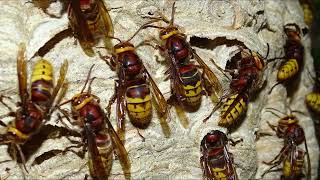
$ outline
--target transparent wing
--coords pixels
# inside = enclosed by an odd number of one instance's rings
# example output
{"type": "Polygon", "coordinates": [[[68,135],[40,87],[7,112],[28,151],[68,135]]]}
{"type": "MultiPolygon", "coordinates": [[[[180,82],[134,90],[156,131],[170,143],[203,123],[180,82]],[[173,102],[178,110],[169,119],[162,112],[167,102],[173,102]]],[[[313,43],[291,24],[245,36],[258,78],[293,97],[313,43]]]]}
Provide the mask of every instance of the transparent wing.
{"type": "Polygon", "coordinates": [[[27,78],[26,63],[24,55],[25,51],[26,48],[24,43],[21,43],[19,46],[18,54],[17,59],[17,72],[19,84],[19,95],[21,100],[22,106],[23,107],[25,107],[27,99],[28,99],[27,84],[27,78]]]}
{"type": "Polygon", "coordinates": [[[216,94],[216,95],[221,96],[223,92],[223,89],[221,84],[218,78],[217,77],[206,64],[197,54],[195,51],[196,50],[191,49],[192,52],[196,60],[199,64],[203,70],[208,79],[208,80],[210,84],[213,88],[216,94]]]}
{"type": "Polygon", "coordinates": [[[126,92],[125,86],[125,82],[122,81],[125,81],[125,75],[123,69],[124,68],[120,68],[119,77],[119,81],[118,83],[116,93],[117,91],[117,102],[116,106],[117,116],[116,116],[118,128],[123,130],[124,128],[125,113],[126,109],[125,102],[125,90],[126,92]]]}
{"type": "Polygon", "coordinates": [[[91,125],[84,125],[85,133],[88,145],[89,154],[89,158],[92,162],[92,167],[94,168],[90,171],[94,172],[94,176],[95,176],[102,179],[106,179],[108,178],[108,174],[107,174],[100,154],[95,140],[95,135],[90,126],[91,125]]]}
{"type": "Polygon", "coordinates": [[[101,13],[102,18],[104,22],[103,27],[104,27],[104,31],[105,35],[104,36],[105,48],[111,50],[112,50],[113,46],[113,45],[110,38],[107,37],[113,37],[114,35],[114,31],[112,21],[108,12],[108,10],[105,5],[103,1],[102,0],[98,0],[97,3],[101,13]]]}
{"type": "Polygon", "coordinates": [[[151,86],[152,92],[154,96],[159,109],[159,113],[161,116],[159,119],[164,133],[166,137],[170,136],[170,129],[167,120],[167,118],[170,118],[168,108],[167,102],[158,87],[149,73],[145,67],[143,66],[145,74],[146,75],[151,86]]]}
{"type": "Polygon", "coordinates": [[[147,76],[148,80],[150,83],[152,90],[153,93],[156,98],[157,104],[158,102],[159,108],[161,110],[159,110],[162,114],[166,114],[168,113],[167,104],[167,103],[161,92],[151,76],[145,67],[144,66],[145,75],[147,76]]]}
{"type": "Polygon", "coordinates": [[[65,59],[63,64],[60,68],[59,78],[56,85],[55,86],[53,90],[51,98],[49,102],[49,106],[48,110],[51,107],[59,91],[64,84],[65,78],[67,73],[68,67],[68,61],[66,60],[65,59]]]}
{"type": "Polygon", "coordinates": [[[71,10],[71,11],[69,15],[69,23],[73,30],[76,37],[79,41],[85,53],[89,56],[93,56],[94,54],[92,47],[94,44],[94,39],[89,27],[86,19],[80,8],[80,1],[78,0],[73,0],[70,2],[71,10]]]}
{"type": "Polygon", "coordinates": [[[112,138],[113,144],[115,145],[115,149],[118,156],[120,160],[121,165],[125,174],[126,179],[130,179],[131,177],[131,164],[129,158],[128,159],[128,154],[126,150],[119,137],[115,131],[112,125],[106,115],[105,117],[105,121],[107,124],[110,134],[112,138]]]}

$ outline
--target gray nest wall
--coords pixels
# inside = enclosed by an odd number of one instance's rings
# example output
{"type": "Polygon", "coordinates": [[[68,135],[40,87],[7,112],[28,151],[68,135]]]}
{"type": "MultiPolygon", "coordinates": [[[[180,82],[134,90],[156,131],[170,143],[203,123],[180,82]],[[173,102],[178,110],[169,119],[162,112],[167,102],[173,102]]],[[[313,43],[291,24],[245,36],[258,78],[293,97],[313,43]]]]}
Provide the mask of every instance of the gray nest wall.
{"type": "MultiPolygon", "coordinates": [[[[176,1],[175,23],[184,30],[188,38],[201,38],[206,40],[209,44],[220,38],[228,40],[235,40],[243,42],[248,48],[265,56],[267,52],[267,42],[270,46],[269,58],[282,56],[286,36],[283,31],[283,26],[288,23],[296,23],[302,28],[306,26],[303,20],[303,12],[298,1],[288,0],[245,1],[239,0],[222,1],[209,0],[205,1],[176,1]],[[274,32],[264,29],[258,30],[267,23],[274,32]]],[[[313,179],[317,179],[318,159],[319,151],[312,120],[304,104],[304,97],[312,88],[312,81],[309,77],[307,68],[313,71],[312,64],[313,60],[310,54],[310,38],[308,34],[301,39],[305,49],[305,64],[301,73],[301,78],[295,94],[288,100],[286,87],[278,85],[269,95],[270,88],[276,83],[276,75],[280,60],[269,64],[264,73],[265,84],[263,88],[249,104],[246,117],[235,132],[229,135],[233,139],[242,138],[243,142],[228,148],[234,155],[236,169],[240,179],[248,179],[261,178],[261,174],[268,168],[262,161],[268,161],[275,157],[283,146],[283,140],[273,136],[261,137],[259,141],[255,141],[255,131],[274,133],[267,124],[267,120],[275,125],[279,119],[264,109],[270,106],[284,112],[289,108],[302,111],[305,115],[297,114],[301,125],[305,130],[311,161],[313,179]]],[[[216,125],[219,115],[219,110],[205,123],[202,121],[210,112],[214,105],[208,98],[204,96],[199,111],[187,114],[189,121],[188,127],[183,127],[173,107],[170,112],[171,116],[170,127],[172,135],[168,138],[164,138],[156,112],[147,130],[139,130],[146,139],[144,143],[138,135],[136,129],[126,117],[126,141],[125,146],[130,156],[132,177],[136,179],[202,179],[202,172],[199,161],[200,155],[200,143],[204,135],[214,129],[227,130],[216,125]]],[[[28,72],[30,76],[32,66],[40,57],[30,59],[33,54],[53,36],[68,26],[67,13],[63,14],[61,18],[51,18],[41,10],[30,3],[26,3],[21,0],[0,1],[2,12],[0,16],[1,31],[0,38],[0,81],[1,93],[11,97],[15,103],[19,100],[17,87],[16,62],[18,44],[22,42],[27,43],[28,72]]],[[[91,75],[97,77],[92,86],[92,93],[100,97],[102,107],[106,107],[107,103],[114,92],[114,81],[116,74],[97,56],[90,58],[86,56],[74,38],[66,38],[56,45],[44,58],[50,61],[55,69],[55,77],[58,77],[58,70],[65,58],[69,61],[69,67],[67,78],[70,87],[64,99],[69,99],[82,88],[91,64],[96,64],[91,75]]],[[[70,152],[64,155],[58,155],[46,161],[39,165],[31,166],[34,158],[52,149],[63,149],[71,144],[65,137],[58,139],[47,139],[37,151],[31,156],[26,165],[29,171],[24,176],[28,179],[81,179],[88,173],[87,158],[82,159],[70,152]]],[[[110,11],[115,31],[115,36],[121,39],[128,39],[146,20],[140,17],[159,8],[169,18],[171,14],[171,8],[173,1],[167,0],[158,1],[119,0],[115,1],[105,1],[109,8],[122,7],[110,11]]],[[[222,68],[239,47],[222,45],[208,45],[201,47],[193,47],[218,76],[226,92],[229,87],[229,82],[213,65],[208,59],[213,58],[222,68]]],[[[164,73],[168,67],[157,62],[165,60],[154,49],[145,46],[138,49],[138,53],[141,58],[166,98],[170,96],[170,86],[169,81],[165,81],[164,73]]],[[[23,176],[23,172],[14,160],[0,164],[0,178],[19,179],[23,176]],[[10,168],[9,174],[4,169],[10,168]]],[[[149,29],[141,32],[132,42],[136,44],[153,36],[158,38],[158,30],[149,29]]],[[[114,160],[110,179],[123,179],[121,167],[118,160],[114,160]]],[[[49,5],[48,12],[59,15],[59,11],[62,6],[60,2],[56,2],[49,5]]],[[[0,161],[9,160],[7,146],[3,144],[0,148],[0,161]]],[[[265,179],[278,179],[281,172],[274,172],[266,175],[265,179]]],[[[112,106],[111,122],[115,125],[115,105],[112,106]]],[[[55,112],[49,123],[58,126],[63,126],[56,122],[55,112]]],[[[1,105],[0,111],[1,115],[7,112],[6,108],[1,105]]],[[[107,53],[100,49],[95,49],[103,54],[107,53]]],[[[11,118],[5,118],[4,122],[10,122],[11,118]]],[[[1,128],[1,133],[5,133],[5,128],[1,128]]],[[[9,104],[14,107],[14,102],[9,104]]]]}

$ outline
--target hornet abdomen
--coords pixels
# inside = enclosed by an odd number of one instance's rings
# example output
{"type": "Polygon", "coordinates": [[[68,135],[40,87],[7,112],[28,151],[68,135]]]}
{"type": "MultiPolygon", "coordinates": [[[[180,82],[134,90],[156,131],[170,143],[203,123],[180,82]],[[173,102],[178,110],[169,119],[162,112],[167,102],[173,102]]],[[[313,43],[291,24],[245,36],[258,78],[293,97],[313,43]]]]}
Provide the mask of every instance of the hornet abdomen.
{"type": "Polygon", "coordinates": [[[179,68],[179,76],[182,83],[178,84],[183,88],[178,88],[183,90],[184,91],[180,94],[178,95],[182,97],[182,104],[184,108],[190,111],[193,111],[198,109],[201,103],[202,92],[203,90],[202,84],[202,80],[198,70],[195,65],[191,64],[190,65],[186,65],[179,68]]]}
{"type": "Polygon", "coordinates": [[[299,69],[299,65],[296,59],[290,59],[284,63],[280,68],[278,72],[277,77],[278,81],[284,81],[288,79],[290,79],[298,73],[299,69]]]}
{"type": "Polygon", "coordinates": [[[52,65],[46,60],[42,59],[38,61],[37,61],[35,65],[34,66],[31,78],[31,84],[32,82],[31,89],[31,100],[36,103],[41,104],[46,104],[50,99],[52,94],[53,86],[53,70],[52,65]]]}
{"type": "Polygon", "coordinates": [[[243,95],[245,96],[238,95],[240,94],[235,94],[228,98],[224,104],[223,104],[220,117],[218,124],[220,126],[228,127],[234,125],[245,112],[247,108],[247,100],[248,98],[246,94],[243,95]]]}
{"type": "Polygon", "coordinates": [[[305,152],[302,150],[298,148],[296,150],[292,152],[287,152],[290,153],[285,159],[283,163],[283,173],[284,179],[300,179],[303,175],[302,171],[304,164],[304,158],[305,152]]]}
{"type": "MultiPolygon", "coordinates": [[[[90,157],[88,161],[90,174],[94,180],[96,178],[99,179],[108,179],[111,169],[113,160],[113,148],[112,141],[110,135],[106,133],[104,134],[97,133],[95,136],[95,144],[96,142],[98,152],[100,156],[96,157],[90,157]],[[104,167],[103,168],[98,170],[105,171],[105,173],[99,173],[95,172],[99,169],[95,169],[93,166],[93,159],[96,158],[100,158],[104,167]],[[97,174],[106,175],[106,177],[98,177],[99,175],[97,174]]],[[[89,152],[89,157],[90,155],[90,153],[89,152]]]]}
{"type": "Polygon", "coordinates": [[[305,100],[306,103],[310,109],[316,112],[320,113],[320,93],[316,92],[312,92],[308,94],[307,93],[305,100]]]}
{"type": "Polygon", "coordinates": [[[139,128],[146,128],[149,124],[151,120],[152,113],[151,94],[149,87],[146,83],[142,83],[142,84],[133,85],[128,87],[126,91],[126,101],[128,113],[130,119],[133,125],[139,128]]]}

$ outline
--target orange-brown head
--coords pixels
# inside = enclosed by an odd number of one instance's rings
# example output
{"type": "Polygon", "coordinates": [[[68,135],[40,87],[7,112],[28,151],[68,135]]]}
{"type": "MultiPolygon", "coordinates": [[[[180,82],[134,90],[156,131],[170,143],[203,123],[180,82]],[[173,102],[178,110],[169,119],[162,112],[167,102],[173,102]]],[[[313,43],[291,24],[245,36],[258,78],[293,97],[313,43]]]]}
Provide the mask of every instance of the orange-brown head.
{"type": "Polygon", "coordinates": [[[127,41],[123,41],[125,42],[121,42],[117,44],[114,47],[114,51],[116,55],[117,53],[117,55],[124,52],[131,51],[135,51],[135,48],[133,44],[127,41]]]}
{"type": "Polygon", "coordinates": [[[178,28],[174,26],[169,26],[165,28],[160,30],[160,32],[159,36],[161,40],[165,40],[172,36],[172,35],[179,34],[180,32],[178,28]]]}
{"type": "Polygon", "coordinates": [[[289,39],[293,39],[297,41],[301,41],[301,36],[300,38],[301,31],[299,26],[295,24],[288,24],[284,27],[284,31],[287,36],[289,39]]]}
{"type": "Polygon", "coordinates": [[[76,111],[76,112],[80,110],[87,104],[93,101],[94,97],[90,94],[86,92],[81,93],[77,94],[72,97],[71,102],[72,111],[76,111]]]}
{"type": "Polygon", "coordinates": [[[287,115],[289,116],[286,116],[282,118],[279,120],[279,124],[286,125],[297,124],[299,121],[296,116],[292,115],[287,115]]]}

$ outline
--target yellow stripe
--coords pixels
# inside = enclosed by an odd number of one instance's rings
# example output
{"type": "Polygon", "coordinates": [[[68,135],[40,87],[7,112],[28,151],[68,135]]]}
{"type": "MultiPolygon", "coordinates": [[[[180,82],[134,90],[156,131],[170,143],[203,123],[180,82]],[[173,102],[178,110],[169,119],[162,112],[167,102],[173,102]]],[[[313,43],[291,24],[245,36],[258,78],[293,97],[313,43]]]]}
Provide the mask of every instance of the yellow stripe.
{"type": "Polygon", "coordinates": [[[8,130],[7,131],[17,136],[21,139],[26,140],[30,137],[29,136],[23,133],[17,129],[13,127],[8,127],[8,130]]]}
{"type": "Polygon", "coordinates": [[[52,76],[52,70],[46,68],[42,68],[40,69],[39,67],[38,69],[34,69],[32,75],[37,76],[37,75],[41,75],[52,76]]]}
{"type": "Polygon", "coordinates": [[[212,171],[215,172],[220,172],[225,170],[226,169],[218,168],[212,168],[212,171]]]}
{"type": "Polygon", "coordinates": [[[128,46],[129,47],[119,48],[115,49],[115,53],[117,54],[127,51],[133,51],[136,49],[134,47],[128,46]]]}
{"type": "Polygon", "coordinates": [[[169,37],[175,34],[178,34],[180,32],[177,30],[173,30],[175,31],[171,31],[171,32],[160,37],[162,40],[168,39],[169,37]]]}
{"type": "Polygon", "coordinates": [[[31,81],[32,83],[39,80],[51,81],[52,80],[52,76],[44,75],[32,75],[31,81]]]}
{"type": "Polygon", "coordinates": [[[31,82],[34,82],[38,80],[42,80],[42,79],[47,81],[51,81],[52,79],[53,70],[52,65],[46,60],[42,59],[38,61],[37,61],[35,65],[34,66],[31,78],[31,82]]]}
{"type": "Polygon", "coordinates": [[[202,87],[200,87],[202,86],[198,87],[194,90],[190,90],[186,91],[186,96],[189,97],[193,97],[199,95],[202,91],[202,87]]]}
{"type": "Polygon", "coordinates": [[[201,81],[198,81],[195,86],[189,85],[184,86],[182,87],[186,90],[194,89],[200,86],[201,85],[201,81]]]}
{"type": "Polygon", "coordinates": [[[278,122],[281,124],[293,124],[298,122],[298,120],[297,119],[293,119],[285,120],[282,119],[278,122]]]}
{"type": "Polygon", "coordinates": [[[42,67],[38,68],[34,68],[33,70],[33,73],[31,74],[36,75],[52,75],[52,69],[47,68],[43,68],[42,67]]]}
{"type": "Polygon", "coordinates": [[[72,107],[76,110],[79,110],[88,103],[92,101],[93,99],[93,97],[91,96],[85,99],[79,104],[75,106],[72,107]]]}
{"type": "Polygon", "coordinates": [[[226,178],[226,174],[224,174],[225,168],[224,169],[218,168],[211,168],[212,171],[214,175],[214,177],[218,179],[219,180],[225,180],[223,179],[228,180],[226,178]]]}
{"type": "Polygon", "coordinates": [[[130,104],[143,103],[151,100],[151,96],[150,95],[146,95],[146,97],[144,99],[140,98],[131,98],[127,96],[126,97],[127,103],[130,104]]]}

